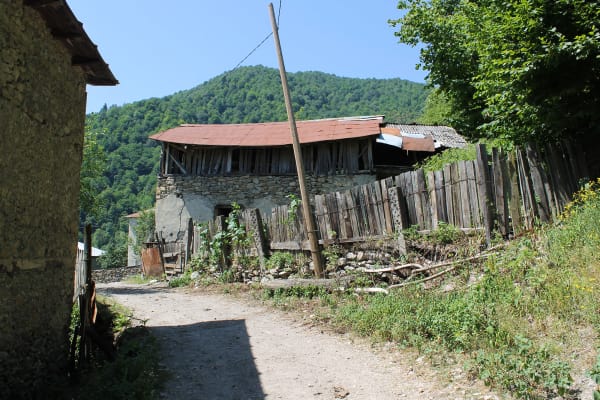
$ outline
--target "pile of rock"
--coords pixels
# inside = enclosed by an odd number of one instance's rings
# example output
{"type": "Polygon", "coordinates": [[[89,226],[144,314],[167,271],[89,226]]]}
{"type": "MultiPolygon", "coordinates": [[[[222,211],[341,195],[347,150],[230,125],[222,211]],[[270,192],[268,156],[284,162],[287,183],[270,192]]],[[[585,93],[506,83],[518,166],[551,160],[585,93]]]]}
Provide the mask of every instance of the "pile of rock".
{"type": "Polygon", "coordinates": [[[380,268],[391,265],[394,261],[391,254],[389,253],[378,251],[358,251],[355,253],[351,251],[344,254],[345,255],[337,260],[337,266],[339,270],[347,271],[351,271],[362,268],[371,269],[380,268]]]}
{"type": "MultiPolygon", "coordinates": [[[[325,277],[333,279],[367,270],[376,270],[388,268],[404,264],[403,260],[395,259],[391,253],[383,251],[364,251],[346,251],[341,253],[337,259],[333,256],[326,260],[325,277]]],[[[267,269],[262,274],[259,267],[248,268],[243,266],[239,266],[235,267],[235,271],[240,280],[247,283],[278,279],[299,278],[308,278],[313,276],[314,272],[314,265],[311,261],[303,265],[295,266],[289,266],[267,269]]],[[[388,271],[373,274],[373,278],[390,282],[396,281],[402,278],[397,275],[388,271]]]]}

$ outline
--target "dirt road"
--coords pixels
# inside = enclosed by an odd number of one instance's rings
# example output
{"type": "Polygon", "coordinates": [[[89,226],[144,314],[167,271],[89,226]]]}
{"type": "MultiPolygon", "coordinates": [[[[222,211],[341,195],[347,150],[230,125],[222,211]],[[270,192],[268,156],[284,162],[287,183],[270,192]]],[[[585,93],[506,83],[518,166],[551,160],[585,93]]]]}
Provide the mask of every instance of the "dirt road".
{"type": "Polygon", "coordinates": [[[280,312],[223,295],[204,293],[198,290],[177,290],[154,286],[114,283],[99,285],[99,291],[133,310],[137,318],[147,320],[146,326],[161,341],[163,362],[172,375],[162,396],[167,399],[374,399],[497,399],[479,385],[471,386],[464,382],[441,383],[440,378],[423,363],[414,366],[397,351],[373,351],[366,342],[344,335],[329,334],[316,327],[310,327],[280,312]]]}

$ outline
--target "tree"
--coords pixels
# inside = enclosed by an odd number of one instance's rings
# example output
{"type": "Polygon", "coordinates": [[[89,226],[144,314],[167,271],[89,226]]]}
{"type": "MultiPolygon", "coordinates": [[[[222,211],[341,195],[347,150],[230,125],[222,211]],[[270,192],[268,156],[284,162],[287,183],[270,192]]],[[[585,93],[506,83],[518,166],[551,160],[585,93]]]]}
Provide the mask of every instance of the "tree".
{"type": "Polygon", "coordinates": [[[135,240],[131,243],[129,243],[133,248],[136,254],[141,257],[141,251],[145,242],[152,241],[155,230],[155,213],[153,209],[148,209],[150,210],[141,211],[134,229],[135,231],[135,240]]]}
{"type": "Polygon", "coordinates": [[[453,120],[451,104],[444,93],[438,89],[433,89],[426,99],[423,114],[419,117],[418,122],[427,125],[452,125],[453,120]]]}
{"type": "Polygon", "coordinates": [[[98,136],[97,132],[86,128],[84,136],[83,156],[80,174],[80,208],[82,215],[94,218],[98,218],[102,205],[102,200],[99,193],[106,187],[102,178],[106,167],[106,157],[103,149],[98,140],[98,136]]]}
{"type": "Polygon", "coordinates": [[[104,269],[111,268],[115,268],[127,266],[128,240],[126,232],[118,231],[113,241],[110,242],[106,247],[106,253],[98,259],[99,266],[104,269]]]}
{"type": "Polygon", "coordinates": [[[439,88],[449,101],[456,127],[469,135],[503,138],[518,142],[593,133],[597,133],[600,120],[600,38],[600,2],[596,0],[408,0],[400,2],[398,7],[408,11],[403,17],[390,23],[400,28],[397,34],[402,42],[414,45],[425,43],[421,53],[421,67],[429,71],[428,82],[439,88]]]}

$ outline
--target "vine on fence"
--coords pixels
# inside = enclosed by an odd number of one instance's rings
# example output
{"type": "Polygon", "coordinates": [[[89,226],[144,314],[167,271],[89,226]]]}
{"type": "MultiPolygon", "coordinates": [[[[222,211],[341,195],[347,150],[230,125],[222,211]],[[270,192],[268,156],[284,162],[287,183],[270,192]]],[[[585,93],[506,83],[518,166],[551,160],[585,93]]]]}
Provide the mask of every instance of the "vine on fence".
{"type": "Polygon", "coordinates": [[[290,203],[288,209],[288,217],[286,223],[291,224],[295,222],[297,218],[297,214],[299,207],[301,203],[301,200],[297,195],[293,194],[289,194],[285,197],[290,200],[290,203]]]}
{"type": "Polygon", "coordinates": [[[230,271],[231,261],[231,254],[233,254],[239,259],[246,259],[247,249],[252,242],[252,238],[244,224],[240,222],[241,208],[235,201],[232,205],[232,210],[226,219],[226,225],[224,229],[216,233],[211,237],[208,224],[201,224],[198,230],[198,235],[200,246],[200,254],[205,255],[193,263],[199,266],[202,263],[207,262],[210,267],[218,268],[223,274],[231,275],[230,271]]]}

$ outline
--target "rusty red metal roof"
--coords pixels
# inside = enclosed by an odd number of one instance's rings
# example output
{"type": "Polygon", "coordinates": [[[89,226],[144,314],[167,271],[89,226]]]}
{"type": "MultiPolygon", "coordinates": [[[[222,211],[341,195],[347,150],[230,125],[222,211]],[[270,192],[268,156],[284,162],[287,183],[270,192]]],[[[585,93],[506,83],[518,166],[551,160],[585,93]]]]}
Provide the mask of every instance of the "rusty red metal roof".
{"type": "MultiPolygon", "coordinates": [[[[163,142],[207,146],[226,146],[257,147],[291,145],[292,139],[289,122],[272,122],[270,123],[229,124],[185,124],[150,136],[151,139],[163,142]]],[[[301,143],[309,143],[365,137],[380,134],[380,125],[383,117],[357,117],[355,118],[329,119],[302,121],[297,121],[298,136],[301,143]]]]}
{"type": "Polygon", "coordinates": [[[404,136],[402,139],[402,149],[409,151],[418,151],[435,152],[434,139],[430,136],[426,136],[423,138],[416,138],[404,136]]]}

